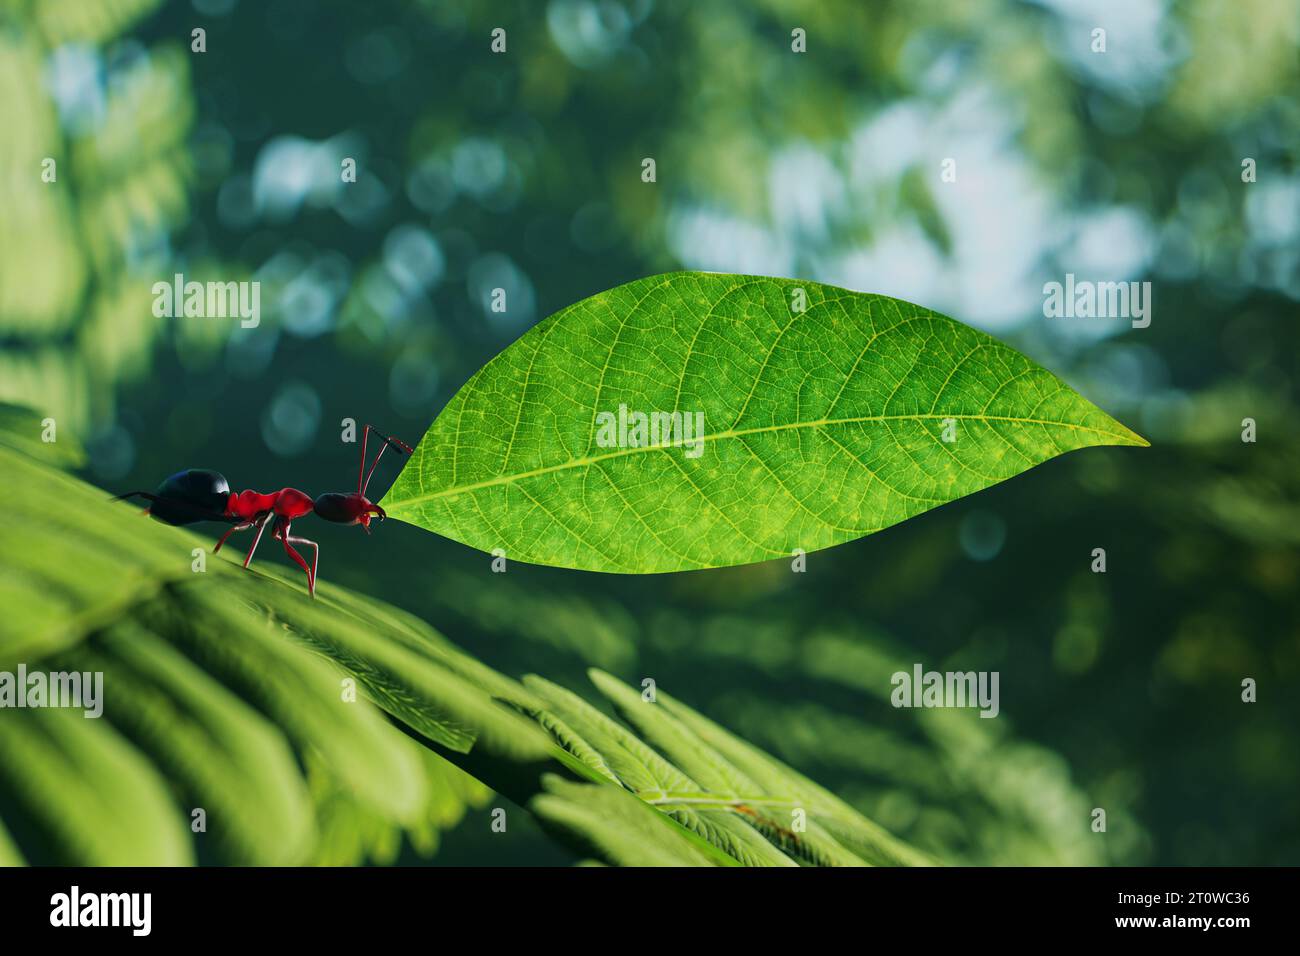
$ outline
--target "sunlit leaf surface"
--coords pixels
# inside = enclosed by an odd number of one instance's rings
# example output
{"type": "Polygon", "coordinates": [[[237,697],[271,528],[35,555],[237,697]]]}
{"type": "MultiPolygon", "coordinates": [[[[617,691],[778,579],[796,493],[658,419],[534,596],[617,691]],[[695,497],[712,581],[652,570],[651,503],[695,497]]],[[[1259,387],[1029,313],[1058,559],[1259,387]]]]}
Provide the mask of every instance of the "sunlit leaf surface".
{"type": "Polygon", "coordinates": [[[440,414],[383,503],[392,515],[489,552],[499,549],[512,559],[573,568],[634,573],[674,571],[749,563],[845,543],[999,482],[1062,453],[1087,446],[1147,444],[1044,369],[985,334],[912,303],[803,281],[704,273],[676,273],[635,281],[567,307],[536,326],[474,376],[440,414]]]}

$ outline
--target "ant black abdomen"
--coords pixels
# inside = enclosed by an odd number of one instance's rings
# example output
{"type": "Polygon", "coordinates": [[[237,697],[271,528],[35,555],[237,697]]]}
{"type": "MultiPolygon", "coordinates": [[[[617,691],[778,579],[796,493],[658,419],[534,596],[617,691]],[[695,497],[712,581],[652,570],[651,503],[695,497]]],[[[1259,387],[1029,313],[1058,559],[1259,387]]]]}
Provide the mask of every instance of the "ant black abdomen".
{"type": "Polygon", "coordinates": [[[207,520],[224,514],[230,493],[229,483],[225,477],[216,471],[204,469],[188,469],[169,476],[159,485],[149,513],[157,519],[173,525],[185,525],[207,520]]]}

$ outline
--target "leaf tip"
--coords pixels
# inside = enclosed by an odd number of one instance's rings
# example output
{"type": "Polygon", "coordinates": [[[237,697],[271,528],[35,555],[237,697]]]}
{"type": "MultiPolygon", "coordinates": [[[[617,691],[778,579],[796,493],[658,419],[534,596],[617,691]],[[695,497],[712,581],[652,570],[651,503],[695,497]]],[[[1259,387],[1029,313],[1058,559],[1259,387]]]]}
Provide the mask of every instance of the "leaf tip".
{"type": "Polygon", "coordinates": [[[1103,410],[1094,405],[1093,409],[1101,415],[1102,421],[1093,426],[1096,433],[1100,436],[1104,435],[1107,440],[1096,443],[1115,446],[1150,447],[1151,442],[1103,410]]]}
{"type": "Polygon", "coordinates": [[[1121,431],[1119,436],[1122,440],[1116,444],[1140,447],[1151,447],[1151,442],[1121,423],[1117,421],[1116,422],[1121,431]]]}

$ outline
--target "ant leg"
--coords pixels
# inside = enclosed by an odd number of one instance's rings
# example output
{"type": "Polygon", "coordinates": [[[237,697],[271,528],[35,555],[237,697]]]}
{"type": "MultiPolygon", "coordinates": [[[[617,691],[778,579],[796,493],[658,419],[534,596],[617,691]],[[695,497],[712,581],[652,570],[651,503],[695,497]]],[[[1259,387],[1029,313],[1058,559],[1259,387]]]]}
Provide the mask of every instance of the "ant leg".
{"type": "Polygon", "coordinates": [[[251,522],[245,522],[233,526],[225,532],[215,545],[213,553],[218,553],[225,542],[233,533],[245,530],[253,526],[251,522]]]}
{"type": "Polygon", "coordinates": [[[290,543],[309,546],[313,549],[313,562],[309,573],[310,589],[312,595],[314,598],[314,587],[318,572],[319,554],[319,547],[316,542],[300,537],[294,536],[290,536],[286,534],[284,540],[287,548],[290,543]]]}
{"type": "Polygon", "coordinates": [[[251,547],[248,552],[243,567],[247,568],[252,560],[266,526],[272,516],[272,512],[268,512],[257,523],[257,533],[251,547]]]}
{"type": "Polygon", "coordinates": [[[277,532],[286,552],[291,559],[300,566],[307,575],[310,595],[314,598],[314,572],[307,564],[301,555],[292,547],[290,533],[291,522],[285,522],[282,526],[277,524],[277,532]]]}

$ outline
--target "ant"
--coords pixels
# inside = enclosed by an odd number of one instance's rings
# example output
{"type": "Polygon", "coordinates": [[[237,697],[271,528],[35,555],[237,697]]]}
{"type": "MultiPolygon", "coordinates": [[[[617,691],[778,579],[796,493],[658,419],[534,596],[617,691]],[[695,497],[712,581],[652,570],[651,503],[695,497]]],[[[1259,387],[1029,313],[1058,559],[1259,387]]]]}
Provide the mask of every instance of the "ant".
{"type": "Polygon", "coordinates": [[[365,497],[369,482],[384,452],[391,446],[409,455],[414,449],[399,440],[385,436],[367,423],[363,432],[357,493],[324,493],[314,500],[307,494],[292,487],[268,494],[247,490],[234,495],[225,476],[213,470],[188,469],[165,478],[155,494],[137,491],[115,496],[114,501],[137,497],[148,500],[151,506],[142,513],[177,527],[207,520],[232,524],[213,548],[216,554],[232,533],[256,528],[257,532],[243,564],[245,569],[249,566],[267,525],[273,517],[272,536],[283,543],[286,553],[307,575],[309,593],[314,598],[319,549],[315,542],[290,534],[292,522],[313,512],[326,520],[347,525],[359,524],[368,535],[372,515],[385,520],[385,510],[365,497]],[[365,467],[368,437],[372,430],[384,442],[368,472],[365,467]],[[314,553],[310,568],[293,544],[310,546],[314,553]]]}

